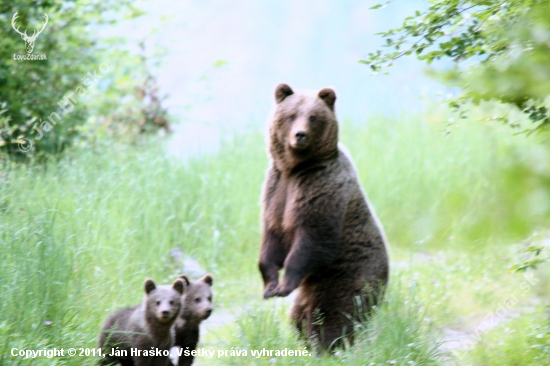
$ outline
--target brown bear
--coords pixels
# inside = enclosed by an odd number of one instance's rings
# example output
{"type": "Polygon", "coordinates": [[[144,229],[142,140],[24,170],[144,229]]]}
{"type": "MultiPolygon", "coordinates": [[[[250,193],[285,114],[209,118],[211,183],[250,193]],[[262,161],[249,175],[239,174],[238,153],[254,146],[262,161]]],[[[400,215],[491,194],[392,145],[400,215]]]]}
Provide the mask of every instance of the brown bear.
{"type": "Polygon", "coordinates": [[[182,308],[174,325],[175,341],[175,347],[180,347],[175,353],[179,353],[178,366],[188,366],[193,363],[194,357],[191,352],[196,349],[199,339],[199,329],[200,323],[211,315],[212,311],[212,302],[213,294],[212,290],[213,278],[209,273],[199,280],[191,281],[183,274],[179,278],[185,282],[187,286],[187,291],[182,297],[182,308]]]}
{"type": "Polygon", "coordinates": [[[99,339],[99,345],[102,349],[105,357],[101,359],[100,365],[115,365],[119,362],[123,366],[166,366],[170,364],[168,353],[173,343],[171,329],[181,308],[181,299],[186,289],[186,283],[180,279],[176,280],[172,286],[156,286],[153,280],[147,279],[144,284],[145,294],[144,301],[139,305],[118,310],[107,319],[103,325],[99,339]]]}
{"type": "Polygon", "coordinates": [[[336,95],[332,89],[324,88],[315,95],[296,93],[286,84],[279,84],[275,91],[276,107],[269,129],[269,152],[271,158],[262,193],[262,214],[263,230],[259,266],[264,284],[264,299],[276,296],[285,297],[299,286],[300,290],[291,313],[300,334],[304,332],[322,351],[341,344],[343,339],[353,340],[353,323],[378,302],[388,281],[389,267],[385,235],[381,226],[360,185],[355,168],[347,150],[338,143],[338,125],[334,110],[336,95]],[[279,272],[284,269],[283,279],[279,284],[279,272]]]}

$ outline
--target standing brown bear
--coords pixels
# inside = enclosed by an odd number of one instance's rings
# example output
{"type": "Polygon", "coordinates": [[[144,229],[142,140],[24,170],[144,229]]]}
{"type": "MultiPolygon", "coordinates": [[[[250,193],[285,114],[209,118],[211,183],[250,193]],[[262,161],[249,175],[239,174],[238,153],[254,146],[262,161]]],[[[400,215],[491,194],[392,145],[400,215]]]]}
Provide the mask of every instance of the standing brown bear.
{"type": "Polygon", "coordinates": [[[265,287],[264,297],[286,296],[300,286],[300,291],[292,310],[292,317],[299,331],[304,332],[324,350],[339,345],[345,337],[352,341],[353,323],[359,313],[367,311],[380,300],[382,292],[388,281],[389,267],[385,236],[382,228],[361,187],[351,158],[343,146],[338,144],[338,125],[334,110],[336,95],[332,89],[324,88],[315,95],[296,93],[286,84],[279,84],[275,91],[276,108],[269,130],[269,150],[271,159],[263,189],[263,234],[259,265],[265,287]],[[285,269],[281,284],[278,278],[280,269],[285,269]]]}

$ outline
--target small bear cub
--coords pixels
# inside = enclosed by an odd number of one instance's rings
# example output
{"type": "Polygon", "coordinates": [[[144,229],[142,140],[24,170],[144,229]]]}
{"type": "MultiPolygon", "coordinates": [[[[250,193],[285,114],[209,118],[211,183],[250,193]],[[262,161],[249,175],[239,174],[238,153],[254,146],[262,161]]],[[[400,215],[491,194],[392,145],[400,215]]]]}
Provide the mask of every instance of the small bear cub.
{"type": "Polygon", "coordinates": [[[170,350],[173,343],[171,329],[180,311],[182,304],[182,296],[186,291],[187,285],[183,280],[177,279],[172,286],[157,286],[153,280],[147,279],[144,283],[145,297],[142,303],[133,307],[121,309],[109,316],[103,325],[99,338],[99,345],[106,356],[100,361],[100,365],[111,365],[119,363],[123,366],[143,366],[170,365],[169,356],[143,355],[144,351],[158,350],[163,353],[170,350]]]}
{"type": "Polygon", "coordinates": [[[177,364],[179,366],[191,366],[195,357],[188,353],[196,349],[199,339],[199,329],[200,323],[211,315],[212,311],[212,300],[213,294],[212,290],[213,278],[209,273],[200,279],[191,282],[185,275],[181,275],[179,279],[184,281],[187,286],[187,290],[182,297],[182,307],[178,317],[174,325],[175,341],[175,347],[180,349],[176,351],[180,354],[177,364]]]}

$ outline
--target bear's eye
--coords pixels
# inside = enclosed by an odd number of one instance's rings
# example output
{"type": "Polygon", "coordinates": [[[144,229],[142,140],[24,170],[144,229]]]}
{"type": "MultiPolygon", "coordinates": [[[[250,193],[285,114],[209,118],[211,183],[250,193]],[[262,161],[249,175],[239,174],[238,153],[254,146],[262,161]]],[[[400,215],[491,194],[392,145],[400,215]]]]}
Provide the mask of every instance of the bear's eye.
{"type": "Polygon", "coordinates": [[[309,117],[309,122],[312,123],[316,122],[316,116],[313,116],[313,115],[309,117]]]}
{"type": "Polygon", "coordinates": [[[208,301],[211,302],[212,301],[212,297],[210,297],[212,296],[208,297],[208,301]]]}
{"type": "Polygon", "coordinates": [[[296,114],[292,114],[289,118],[289,121],[293,122],[296,118],[296,114]]]}
{"type": "Polygon", "coordinates": [[[169,304],[172,305],[173,305],[174,302],[173,301],[169,301],[169,304]]]}
{"type": "Polygon", "coordinates": [[[159,306],[161,302],[160,301],[156,301],[156,305],[159,306]]]}
{"type": "Polygon", "coordinates": [[[197,303],[198,303],[202,300],[200,298],[196,298],[193,300],[197,303]]]}

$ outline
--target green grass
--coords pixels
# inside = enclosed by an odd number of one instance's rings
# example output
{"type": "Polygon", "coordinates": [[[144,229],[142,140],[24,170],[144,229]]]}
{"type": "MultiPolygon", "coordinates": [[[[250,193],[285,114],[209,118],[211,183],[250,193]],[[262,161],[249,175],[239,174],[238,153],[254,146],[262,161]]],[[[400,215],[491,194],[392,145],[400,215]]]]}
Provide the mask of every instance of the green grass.
{"type": "MultiPolygon", "coordinates": [[[[227,140],[219,153],[198,157],[184,163],[168,157],[156,146],[148,145],[73,150],[63,158],[38,167],[6,163],[0,178],[0,364],[94,365],[94,358],[65,358],[26,360],[9,355],[12,348],[94,347],[101,323],[114,309],[141,302],[143,279],[150,277],[161,283],[171,283],[180,272],[168,255],[170,248],[180,247],[215,276],[215,312],[234,314],[237,320],[209,332],[202,338],[204,348],[303,347],[288,322],[288,303],[261,300],[262,284],[257,268],[260,234],[259,197],[267,161],[263,133],[251,132],[227,140]]],[[[519,243],[537,229],[545,235],[550,214],[550,151],[535,140],[513,135],[501,126],[465,125],[446,136],[431,125],[414,118],[395,121],[377,117],[360,126],[347,122],[341,127],[341,138],[353,155],[362,182],[386,230],[390,242],[392,275],[388,298],[354,346],[335,357],[293,360],[307,364],[386,364],[444,364],[443,356],[432,346],[446,328],[467,332],[522,285],[522,277],[507,270],[518,259],[519,243]],[[409,285],[417,289],[411,300],[409,285]]],[[[545,317],[544,306],[549,304],[548,280],[543,279],[525,293],[512,310],[521,314],[531,308],[537,319],[545,317]]],[[[484,351],[474,348],[466,352],[473,365],[490,364],[485,360],[500,352],[500,343],[491,340],[491,332],[483,336],[484,351]]],[[[506,356],[512,360],[533,345],[537,335],[518,331],[510,335],[506,356]]],[[[201,359],[202,364],[242,364],[240,358],[201,359]]],[[[545,354],[542,347],[529,348],[533,357],[545,354]]],[[[266,364],[270,359],[246,359],[249,364],[266,364]]],[[[548,278],[547,267],[541,268],[539,278],[548,278]]],[[[280,358],[275,364],[293,361],[280,358]]],[[[516,321],[508,326],[521,327],[516,321]]]]}
{"type": "Polygon", "coordinates": [[[530,235],[534,227],[546,225],[550,209],[550,151],[523,136],[512,136],[510,130],[500,125],[489,126],[478,123],[466,123],[447,136],[433,125],[409,119],[396,122],[379,119],[363,126],[348,128],[344,125],[341,138],[354,156],[365,189],[383,222],[392,242],[398,242],[400,247],[409,246],[417,250],[425,247],[446,249],[462,244],[463,240],[469,242],[468,247],[481,246],[486,239],[509,242],[530,235]]]}
{"type": "Polygon", "coordinates": [[[368,324],[358,324],[354,346],[346,349],[337,351],[334,356],[325,355],[321,357],[316,356],[316,351],[299,337],[297,332],[289,325],[287,309],[282,302],[271,302],[267,305],[258,304],[248,307],[238,319],[235,325],[226,326],[226,334],[217,337],[225,340],[220,348],[225,349],[239,349],[248,351],[247,356],[241,357],[220,357],[219,360],[228,365],[250,365],[272,363],[279,365],[335,365],[345,363],[353,365],[376,365],[389,363],[411,365],[438,365],[436,359],[441,356],[437,348],[438,343],[423,316],[424,312],[423,306],[418,302],[414,293],[414,287],[403,289],[398,285],[393,285],[386,295],[384,305],[378,308],[368,324]],[[251,350],[259,351],[264,350],[293,350],[306,351],[307,357],[302,353],[297,356],[283,356],[268,352],[252,355],[251,350]]]}
{"type": "Polygon", "coordinates": [[[477,344],[469,356],[469,362],[480,365],[501,365],[506,366],[521,365],[530,366],[550,364],[550,320],[548,320],[548,316],[541,312],[529,312],[511,320],[506,324],[495,329],[487,334],[482,341],[477,344]]]}

